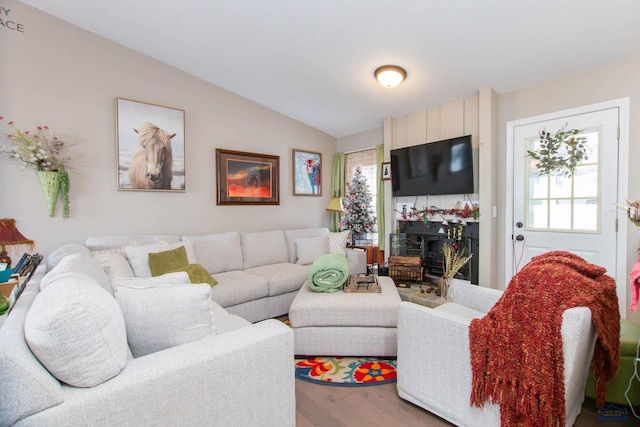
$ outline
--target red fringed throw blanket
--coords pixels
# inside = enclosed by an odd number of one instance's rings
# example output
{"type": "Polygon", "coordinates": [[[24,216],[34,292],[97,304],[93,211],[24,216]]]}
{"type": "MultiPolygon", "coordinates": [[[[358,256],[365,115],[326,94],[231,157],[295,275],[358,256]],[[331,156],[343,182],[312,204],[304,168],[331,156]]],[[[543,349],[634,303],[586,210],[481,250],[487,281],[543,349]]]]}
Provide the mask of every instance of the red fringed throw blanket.
{"type": "Polygon", "coordinates": [[[620,323],[615,283],[611,277],[605,275],[605,269],[592,264],[569,252],[555,251],[535,257],[513,278],[501,298],[484,318],[472,320],[469,331],[472,377],[471,404],[482,408],[486,400],[500,405],[501,426],[565,426],[564,372],[561,328],[563,312],[567,309],[580,306],[589,307],[597,334],[592,364],[598,396],[598,407],[603,407],[606,382],[614,377],[618,368],[620,323]]]}

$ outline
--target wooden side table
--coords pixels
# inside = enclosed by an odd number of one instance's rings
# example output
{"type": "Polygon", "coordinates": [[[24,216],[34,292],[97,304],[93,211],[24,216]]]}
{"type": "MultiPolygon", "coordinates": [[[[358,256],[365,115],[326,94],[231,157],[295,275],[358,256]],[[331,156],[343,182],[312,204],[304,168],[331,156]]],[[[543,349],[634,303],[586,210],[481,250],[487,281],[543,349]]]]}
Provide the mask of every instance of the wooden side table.
{"type": "Polygon", "coordinates": [[[364,246],[355,246],[351,245],[346,247],[365,250],[367,254],[367,264],[369,265],[377,263],[379,264],[383,263],[380,260],[381,251],[379,251],[378,245],[364,246]]]}
{"type": "Polygon", "coordinates": [[[6,282],[4,282],[0,283],[0,294],[4,295],[5,297],[10,298],[12,292],[14,288],[18,283],[18,279],[13,279],[6,282]]]}
{"type": "Polygon", "coordinates": [[[398,288],[398,291],[402,300],[407,301],[421,305],[431,308],[435,308],[441,305],[452,301],[450,300],[444,299],[439,296],[434,292],[426,293],[428,292],[421,292],[424,288],[420,289],[419,285],[413,285],[408,288],[398,288]]]}

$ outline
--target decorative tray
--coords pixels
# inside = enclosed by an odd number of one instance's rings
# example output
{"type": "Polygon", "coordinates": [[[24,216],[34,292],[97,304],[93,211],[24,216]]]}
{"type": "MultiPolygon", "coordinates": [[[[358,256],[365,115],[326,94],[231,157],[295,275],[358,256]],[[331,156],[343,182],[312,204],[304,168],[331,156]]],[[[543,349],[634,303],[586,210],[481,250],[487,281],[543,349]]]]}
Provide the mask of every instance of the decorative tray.
{"type": "Polygon", "coordinates": [[[348,280],[344,287],[344,292],[349,293],[381,293],[381,288],[379,284],[377,275],[351,275],[348,280]]]}

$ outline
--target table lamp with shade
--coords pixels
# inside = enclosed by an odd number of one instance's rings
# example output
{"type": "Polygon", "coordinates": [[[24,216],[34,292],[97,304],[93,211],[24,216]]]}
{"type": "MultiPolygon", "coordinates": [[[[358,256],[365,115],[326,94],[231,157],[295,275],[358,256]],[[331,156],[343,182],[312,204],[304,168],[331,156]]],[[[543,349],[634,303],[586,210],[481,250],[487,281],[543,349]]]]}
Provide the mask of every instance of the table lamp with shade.
{"type": "Polygon", "coordinates": [[[6,249],[6,246],[28,245],[30,251],[34,251],[34,241],[23,236],[17,228],[15,219],[4,218],[6,219],[0,219],[0,263],[7,263],[6,269],[10,268],[12,261],[6,249]]]}
{"type": "Polygon", "coordinates": [[[331,199],[327,207],[326,206],[326,211],[334,212],[338,212],[340,213],[344,212],[343,203],[342,205],[342,200],[339,196],[335,195],[331,198],[331,199]]]}

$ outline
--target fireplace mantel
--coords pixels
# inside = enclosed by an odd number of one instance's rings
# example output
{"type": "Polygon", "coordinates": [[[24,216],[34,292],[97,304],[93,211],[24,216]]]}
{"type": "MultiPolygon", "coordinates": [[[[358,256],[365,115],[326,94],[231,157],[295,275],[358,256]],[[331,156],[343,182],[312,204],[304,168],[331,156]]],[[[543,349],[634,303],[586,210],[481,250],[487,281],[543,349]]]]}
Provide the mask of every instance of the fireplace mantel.
{"type": "Polygon", "coordinates": [[[442,256],[440,248],[443,241],[458,241],[461,246],[466,248],[473,256],[469,262],[468,267],[461,270],[462,275],[461,279],[468,280],[473,284],[478,284],[479,248],[479,222],[469,222],[458,232],[458,222],[450,222],[434,221],[427,224],[421,221],[398,221],[397,225],[400,235],[392,235],[390,241],[402,241],[399,247],[391,248],[392,256],[395,250],[401,251],[396,255],[413,255],[420,256],[426,275],[438,276],[442,274],[442,256]],[[398,239],[401,235],[404,239],[398,239]]]}

